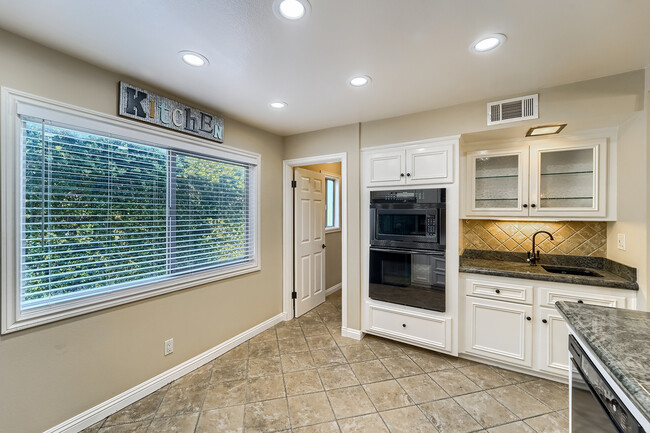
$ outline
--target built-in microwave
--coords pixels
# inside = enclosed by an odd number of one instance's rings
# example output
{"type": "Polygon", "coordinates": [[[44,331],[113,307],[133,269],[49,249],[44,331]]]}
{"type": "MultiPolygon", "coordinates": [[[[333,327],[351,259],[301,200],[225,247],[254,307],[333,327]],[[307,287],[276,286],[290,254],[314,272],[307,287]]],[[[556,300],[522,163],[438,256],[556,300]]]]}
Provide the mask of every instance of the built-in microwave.
{"type": "Polygon", "coordinates": [[[425,189],[390,191],[371,191],[370,196],[370,244],[375,247],[396,248],[411,248],[429,250],[444,250],[446,243],[445,229],[446,199],[446,191],[443,187],[435,189],[425,189]]]}

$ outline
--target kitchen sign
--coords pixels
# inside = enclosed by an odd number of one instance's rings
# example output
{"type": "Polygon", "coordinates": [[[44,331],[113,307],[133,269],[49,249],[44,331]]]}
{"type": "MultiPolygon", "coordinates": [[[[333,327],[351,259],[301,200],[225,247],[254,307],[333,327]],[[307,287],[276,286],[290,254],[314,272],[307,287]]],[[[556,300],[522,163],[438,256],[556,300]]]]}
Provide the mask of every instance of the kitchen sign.
{"type": "Polygon", "coordinates": [[[223,118],[197,109],[120,81],[119,115],[153,124],[162,127],[198,136],[212,141],[223,142],[224,128],[224,122],[223,118]]]}

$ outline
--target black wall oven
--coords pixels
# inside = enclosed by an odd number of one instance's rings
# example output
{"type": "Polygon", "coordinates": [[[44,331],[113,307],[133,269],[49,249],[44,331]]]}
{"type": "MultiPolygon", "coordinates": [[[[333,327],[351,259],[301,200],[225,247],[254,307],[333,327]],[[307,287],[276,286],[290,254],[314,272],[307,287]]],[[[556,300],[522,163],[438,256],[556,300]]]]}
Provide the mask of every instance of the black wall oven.
{"type": "Polygon", "coordinates": [[[371,191],[370,216],[369,292],[371,299],[436,311],[444,312],[446,307],[445,284],[445,250],[446,246],[445,223],[445,208],[446,189],[419,189],[399,191],[371,191]]]}

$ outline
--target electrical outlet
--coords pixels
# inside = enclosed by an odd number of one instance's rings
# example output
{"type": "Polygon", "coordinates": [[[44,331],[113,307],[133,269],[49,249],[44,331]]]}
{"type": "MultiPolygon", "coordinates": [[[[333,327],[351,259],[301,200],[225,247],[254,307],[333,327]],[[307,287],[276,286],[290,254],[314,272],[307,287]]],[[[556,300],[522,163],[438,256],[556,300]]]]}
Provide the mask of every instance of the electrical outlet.
{"type": "Polygon", "coordinates": [[[174,352],[174,342],[173,338],[171,339],[165,340],[164,345],[164,355],[166,356],[174,352]]]}
{"type": "Polygon", "coordinates": [[[626,251],[626,241],[625,234],[619,233],[617,236],[617,245],[618,249],[626,251]]]}

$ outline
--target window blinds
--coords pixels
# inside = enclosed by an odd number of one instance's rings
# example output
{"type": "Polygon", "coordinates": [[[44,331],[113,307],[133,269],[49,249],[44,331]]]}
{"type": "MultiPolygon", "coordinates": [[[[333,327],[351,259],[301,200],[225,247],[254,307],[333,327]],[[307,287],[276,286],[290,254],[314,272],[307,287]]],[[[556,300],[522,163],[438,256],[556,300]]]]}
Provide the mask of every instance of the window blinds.
{"type": "Polygon", "coordinates": [[[24,175],[22,180],[21,271],[20,306],[22,310],[148,283],[171,277],[255,260],[253,201],[254,193],[250,165],[125,140],[70,128],[37,119],[22,117],[21,147],[24,175]]]}

